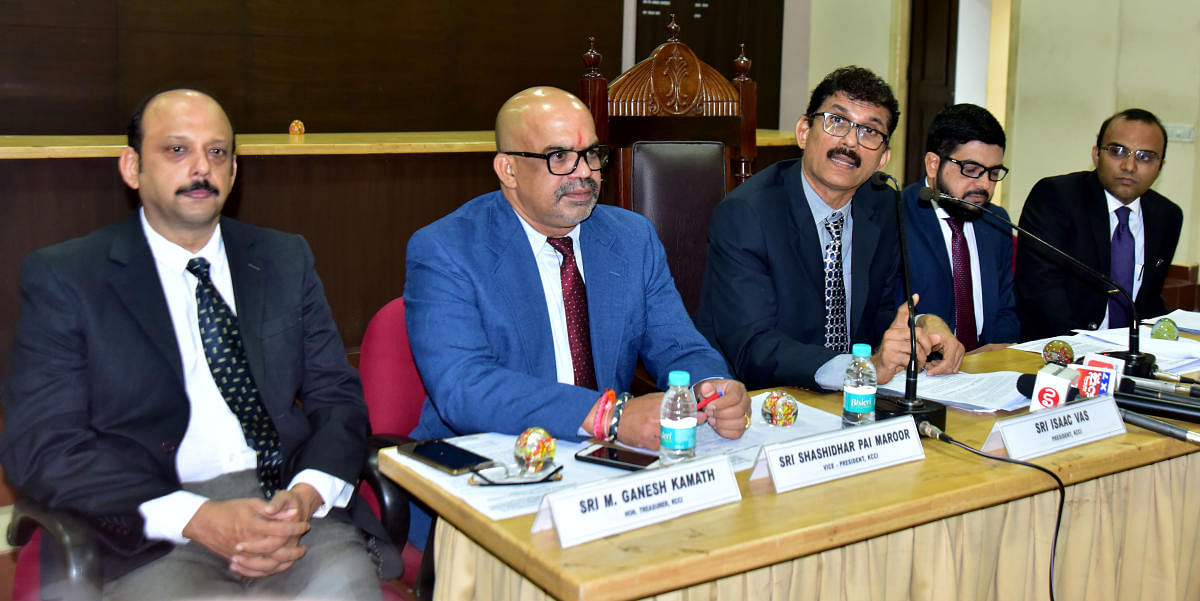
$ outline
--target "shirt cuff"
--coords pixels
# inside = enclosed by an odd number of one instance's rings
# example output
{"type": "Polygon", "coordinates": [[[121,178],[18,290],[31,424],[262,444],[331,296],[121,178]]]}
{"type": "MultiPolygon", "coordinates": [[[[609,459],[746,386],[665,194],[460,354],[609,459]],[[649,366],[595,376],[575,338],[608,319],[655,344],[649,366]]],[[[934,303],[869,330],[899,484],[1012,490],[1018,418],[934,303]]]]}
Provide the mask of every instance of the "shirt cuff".
{"type": "Polygon", "coordinates": [[[190,492],[181,490],[141,503],[138,509],[144,520],[144,533],[147,538],[153,540],[167,540],[180,545],[188,543],[188,539],[181,533],[201,506],[210,499],[190,492]]]}
{"type": "Polygon", "coordinates": [[[354,493],[354,489],[349,483],[326,473],[313,469],[305,469],[298,473],[292,480],[288,488],[290,489],[300,483],[306,483],[313,487],[321,497],[323,504],[313,513],[312,518],[324,518],[333,507],[342,508],[347,506],[354,493]]]}
{"type": "Polygon", "coordinates": [[[853,357],[851,354],[839,354],[828,361],[819,368],[814,377],[817,384],[823,389],[827,391],[836,391],[842,389],[845,373],[853,357]]]}

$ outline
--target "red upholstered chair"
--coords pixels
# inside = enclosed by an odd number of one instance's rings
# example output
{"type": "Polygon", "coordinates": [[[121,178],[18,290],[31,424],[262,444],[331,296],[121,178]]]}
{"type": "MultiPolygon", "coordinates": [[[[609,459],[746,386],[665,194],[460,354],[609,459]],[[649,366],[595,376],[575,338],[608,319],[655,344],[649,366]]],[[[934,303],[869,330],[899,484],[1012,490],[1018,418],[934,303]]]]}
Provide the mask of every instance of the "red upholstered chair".
{"type": "MultiPolygon", "coordinates": [[[[407,435],[416,425],[425,396],[425,392],[408,346],[402,299],[395,299],[378,312],[368,325],[361,351],[360,366],[373,433],[369,445],[370,451],[360,490],[398,544],[407,540],[409,514],[408,497],[397,485],[378,473],[377,449],[395,444],[398,436],[407,435]]],[[[38,601],[41,579],[39,557],[42,534],[48,534],[64,547],[66,587],[64,598],[73,601],[98,600],[100,579],[98,553],[88,529],[72,516],[46,510],[23,498],[15,504],[7,536],[10,544],[20,546],[14,579],[12,599],[16,601],[38,601]]],[[[431,562],[423,565],[421,554],[407,544],[402,554],[405,567],[404,581],[419,599],[431,598],[433,580],[431,562]]],[[[380,584],[386,600],[408,599],[408,595],[387,581],[380,584]]]]}
{"type": "MultiPolygon", "coordinates": [[[[377,449],[400,443],[417,425],[426,394],[409,345],[405,320],[404,300],[400,297],[391,301],[378,311],[369,322],[363,338],[359,360],[359,369],[373,432],[371,457],[367,461],[377,461],[377,449]]],[[[405,568],[403,581],[422,599],[431,598],[433,581],[432,563],[423,561],[422,553],[405,541],[402,554],[405,568]]],[[[406,524],[408,519],[407,498],[394,483],[384,480],[379,488],[394,490],[393,494],[403,498],[404,502],[389,504],[397,513],[402,512],[406,524]]],[[[379,512],[373,500],[378,496],[369,492],[375,483],[365,478],[362,486],[363,497],[379,512]]],[[[431,539],[426,550],[433,549],[431,539]]]]}
{"type": "Polygon", "coordinates": [[[580,84],[580,95],[593,114],[599,139],[614,149],[603,192],[605,201],[648,216],[665,248],[670,270],[689,314],[696,310],[705,262],[708,228],[714,207],[728,191],[751,176],[752,162],[756,155],[756,84],[748,76],[751,63],[743,49],[733,63],[736,74],[732,82],[701,60],[679,38],[679,28],[672,14],[667,39],[645,59],[609,83],[598,71],[602,58],[592,37],[583,59],[587,68],[580,84]]]}

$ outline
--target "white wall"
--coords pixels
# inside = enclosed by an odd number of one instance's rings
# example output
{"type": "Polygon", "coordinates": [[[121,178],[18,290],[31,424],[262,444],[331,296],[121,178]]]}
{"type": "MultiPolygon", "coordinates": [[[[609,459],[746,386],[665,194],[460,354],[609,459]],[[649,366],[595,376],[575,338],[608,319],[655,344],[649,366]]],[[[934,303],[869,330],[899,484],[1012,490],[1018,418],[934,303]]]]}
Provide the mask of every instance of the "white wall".
{"type": "Polygon", "coordinates": [[[955,61],[956,61],[954,103],[970,103],[982,106],[987,106],[988,69],[989,59],[989,39],[991,15],[991,0],[958,0],[958,24],[955,61]]]}
{"type": "MultiPolygon", "coordinates": [[[[1026,195],[1036,181],[1046,176],[1091,168],[1090,154],[1100,123],[1111,114],[1128,107],[1143,107],[1155,113],[1165,124],[1200,125],[1200,4],[1192,0],[1163,0],[1149,3],[1130,0],[1012,0],[1012,7],[1006,124],[1009,136],[1008,159],[1013,171],[1007,182],[1005,206],[1018,215],[1026,195]]],[[[1174,263],[1200,263],[1200,233],[1196,220],[1200,213],[1200,161],[1193,143],[1171,140],[1161,176],[1153,188],[1182,206],[1185,215],[1181,239],[1174,263]]]]}

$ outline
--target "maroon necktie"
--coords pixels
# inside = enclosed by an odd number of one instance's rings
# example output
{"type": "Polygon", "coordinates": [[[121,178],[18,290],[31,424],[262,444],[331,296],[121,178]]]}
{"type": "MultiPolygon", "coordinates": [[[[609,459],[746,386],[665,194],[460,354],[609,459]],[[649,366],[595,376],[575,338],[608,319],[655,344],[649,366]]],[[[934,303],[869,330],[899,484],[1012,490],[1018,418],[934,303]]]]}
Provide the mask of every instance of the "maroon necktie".
{"type": "Polygon", "coordinates": [[[560,274],[567,325],[568,338],[571,351],[575,385],[591,389],[597,389],[591,349],[587,298],[585,284],[577,268],[573,250],[573,243],[571,237],[547,238],[548,243],[563,256],[560,274]]]}
{"type": "Polygon", "coordinates": [[[978,346],[976,320],[975,322],[970,252],[963,231],[963,224],[961,219],[946,218],[952,232],[951,246],[952,256],[956,335],[967,352],[973,350],[978,346]]]}

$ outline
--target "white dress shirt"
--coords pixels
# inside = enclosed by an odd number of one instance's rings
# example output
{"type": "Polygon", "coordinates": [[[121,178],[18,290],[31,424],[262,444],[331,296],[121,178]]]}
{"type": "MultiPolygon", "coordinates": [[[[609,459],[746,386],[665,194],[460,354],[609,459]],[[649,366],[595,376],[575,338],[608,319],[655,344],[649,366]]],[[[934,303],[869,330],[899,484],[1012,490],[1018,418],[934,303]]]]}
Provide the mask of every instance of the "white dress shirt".
{"type": "MultiPolygon", "coordinates": [[[[1128,225],[1134,241],[1134,270],[1133,289],[1128,291],[1135,300],[1143,280],[1145,249],[1145,238],[1140,197],[1125,205],[1105,189],[1105,194],[1107,202],[1109,226],[1109,237],[1110,243],[1118,223],[1116,209],[1126,205],[1130,210],[1128,225]]],[[[1128,324],[1109,324],[1108,304],[1106,303],[1105,315],[1099,329],[1104,329],[1112,327],[1128,327],[1128,324]]]]}
{"type": "MultiPolygon", "coordinates": [[[[526,234],[538,267],[550,323],[558,383],[575,385],[573,362],[567,330],[567,322],[561,280],[562,255],[548,243],[547,236],[538,232],[517,213],[519,220],[526,234]]],[[[567,235],[572,241],[572,248],[578,272],[586,285],[586,279],[580,246],[580,225],[576,225],[567,235]]]]}
{"type": "MultiPolygon", "coordinates": [[[[139,212],[143,230],[155,262],[179,348],[190,411],[188,426],[177,450],[176,466],[181,482],[201,482],[234,472],[256,469],[256,453],[247,443],[238,420],[219,391],[208,366],[199,332],[195,292],[197,278],[185,269],[188,261],[196,257],[204,257],[210,264],[210,279],[232,312],[236,315],[236,300],[219,224],[206,245],[195,254],[167,240],[151,227],[142,208],[139,212]]],[[[184,528],[207,498],[181,490],[142,503],[138,508],[145,521],[144,535],[152,539],[165,539],[182,545],[188,541],[182,534],[184,528]]],[[[354,493],[350,484],[323,472],[309,469],[296,474],[288,488],[300,482],[311,484],[325,503],[314,513],[314,517],[324,517],[332,507],[345,507],[354,493]]]]}

